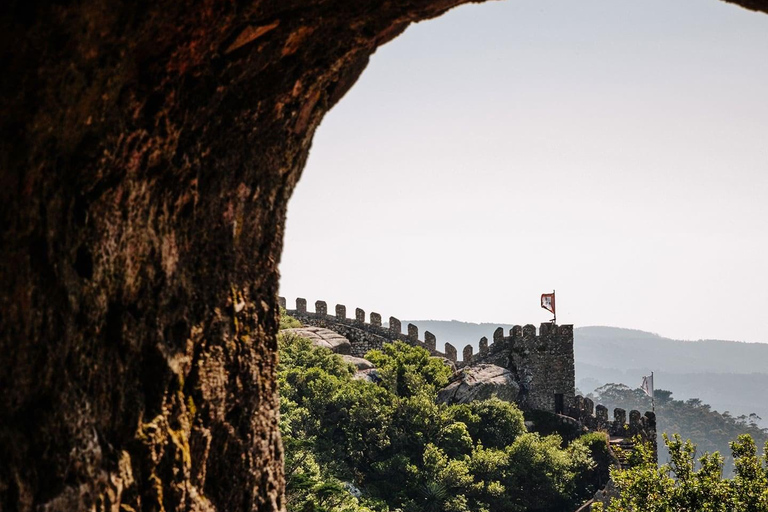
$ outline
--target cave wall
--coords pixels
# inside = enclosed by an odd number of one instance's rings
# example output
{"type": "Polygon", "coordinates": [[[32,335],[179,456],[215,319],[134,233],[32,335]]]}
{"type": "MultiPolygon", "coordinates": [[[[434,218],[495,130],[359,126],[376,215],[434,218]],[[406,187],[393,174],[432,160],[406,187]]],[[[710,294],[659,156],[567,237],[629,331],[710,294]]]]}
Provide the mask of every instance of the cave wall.
{"type": "MultiPolygon", "coordinates": [[[[275,386],[278,265],[287,202],[306,160],[313,134],[324,113],[351,87],[377,47],[401,33],[411,22],[437,16],[463,0],[333,0],[233,1],[6,0],[0,7],[0,438],[0,510],[281,510],[283,481],[275,386]]],[[[745,7],[767,11],[768,1],[742,1],[745,7]]]]}

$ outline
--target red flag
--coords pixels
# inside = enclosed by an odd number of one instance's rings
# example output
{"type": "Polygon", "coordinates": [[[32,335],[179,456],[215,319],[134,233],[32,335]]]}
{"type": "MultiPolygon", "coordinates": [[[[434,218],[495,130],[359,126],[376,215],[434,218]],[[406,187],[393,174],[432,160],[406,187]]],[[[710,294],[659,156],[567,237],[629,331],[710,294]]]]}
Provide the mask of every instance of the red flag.
{"type": "Polygon", "coordinates": [[[555,292],[548,294],[541,294],[541,307],[549,311],[554,315],[556,314],[555,309],[555,292]]]}

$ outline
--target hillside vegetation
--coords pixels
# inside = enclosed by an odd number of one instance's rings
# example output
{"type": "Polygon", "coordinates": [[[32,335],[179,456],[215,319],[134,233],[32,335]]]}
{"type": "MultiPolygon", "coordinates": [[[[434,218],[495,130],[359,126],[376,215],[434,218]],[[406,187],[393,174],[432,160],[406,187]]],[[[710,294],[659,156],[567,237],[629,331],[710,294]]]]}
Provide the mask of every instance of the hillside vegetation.
{"type": "Polygon", "coordinates": [[[606,436],[600,433],[583,435],[567,445],[559,435],[546,436],[527,431],[521,411],[515,405],[495,399],[451,406],[435,402],[436,391],[447,383],[452,370],[424,350],[398,342],[366,355],[377,367],[376,382],[355,378],[355,369],[327,349],[315,347],[307,340],[283,333],[280,338],[279,380],[281,399],[280,429],[284,440],[288,511],[364,512],[369,511],[439,512],[516,512],[529,511],[552,512],[575,509],[605,483],[610,460],[606,436]]]}
{"type": "Polygon", "coordinates": [[[718,453],[698,455],[699,451],[695,444],[674,435],[663,438],[670,457],[670,463],[659,466],[653,458],[649,450],[643,451],[640,462],[628,469],[611,469],[611,477],[618,492],[618,497],[612,497],[606,507],[602,502],[593,507],[593,512],[672,512],[768,512],[768,456],[759,457],[754,440],[747,434],[730,443],[730,452],[735,462],[734,478],[722,478],[723,459],[718,453]]]}

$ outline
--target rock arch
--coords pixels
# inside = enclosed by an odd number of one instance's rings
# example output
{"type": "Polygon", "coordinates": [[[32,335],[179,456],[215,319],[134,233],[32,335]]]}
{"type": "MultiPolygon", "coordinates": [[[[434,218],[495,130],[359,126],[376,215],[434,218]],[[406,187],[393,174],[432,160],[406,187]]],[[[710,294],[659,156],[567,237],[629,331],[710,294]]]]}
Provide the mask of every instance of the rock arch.
{"type": "MultiPolygon", "coordinates": [[[[193,7],[169,0],[146,3],[112,0],[85,0],[68,6],[61,2],[8,0],[0,8],[2,49],[0,92],[0,391],[0,509],[31,510],[45,504],[49,510],[114,509],[121,503],[142,510],[279,510],[282,506],[281,448],[276,424],[275,351],[277,271],[287,201],[306,161],[313,133],[324,114],[353,85],[377,47],[401,33],[410,23],[439,15],[465,0],[416,0],[383,3],[371,0],[201,1],[193,7]]],[[[767,0],[740,0],[740,6],[767,12],[767,0]]]]}

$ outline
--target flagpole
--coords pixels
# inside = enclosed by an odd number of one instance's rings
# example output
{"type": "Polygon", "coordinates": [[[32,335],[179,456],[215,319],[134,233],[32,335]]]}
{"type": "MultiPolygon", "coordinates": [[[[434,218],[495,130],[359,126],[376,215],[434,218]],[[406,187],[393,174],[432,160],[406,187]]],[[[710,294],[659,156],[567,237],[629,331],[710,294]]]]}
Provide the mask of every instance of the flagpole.
{"type": "Polygon", "coordinates": [[[655,388],[654,373],[652,370],[651,375],[651,381],[653,385],[653,389],[651,390],[652,406],[652,411],[655,415],[655,388]]]}
{"type": "Polygon", "coordinates": [[[556,318],[556,300],[555,291],[553,288],[553,324],[556,325],[557,325],[556,318]]]}

